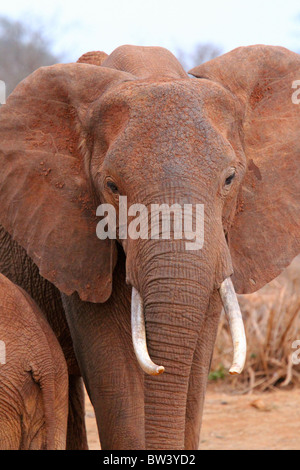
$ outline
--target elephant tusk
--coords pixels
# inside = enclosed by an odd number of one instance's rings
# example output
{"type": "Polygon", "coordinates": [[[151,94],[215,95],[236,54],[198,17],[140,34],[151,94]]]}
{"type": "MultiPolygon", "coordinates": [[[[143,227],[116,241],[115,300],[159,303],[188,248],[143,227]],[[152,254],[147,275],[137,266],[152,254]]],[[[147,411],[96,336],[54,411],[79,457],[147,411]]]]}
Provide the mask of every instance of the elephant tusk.
{"type": "Polygon", "coordinates": [[[246,339],[242,315],[240,309],[237,298],[231,278],[226,278],[222,283],[219,289],[220,296],[222,301],[225,313],[228,319],[233,343],[233,362],[229,372],[232,375],[240,374],[242,372],[246,358],[246,339]]]}
{"type": "Polygon", "coordinates": [[[146,339],[146,335],[143,303],[142,299],[138,291],[134,287],[132,288],[131,311],[131,318],[132,338],[134,350],[139,364],[144,372],[150,375],[158,375],[164,372],[165,368],[162,366],[158,366],[150,359],[147,347],[146,339]]]}

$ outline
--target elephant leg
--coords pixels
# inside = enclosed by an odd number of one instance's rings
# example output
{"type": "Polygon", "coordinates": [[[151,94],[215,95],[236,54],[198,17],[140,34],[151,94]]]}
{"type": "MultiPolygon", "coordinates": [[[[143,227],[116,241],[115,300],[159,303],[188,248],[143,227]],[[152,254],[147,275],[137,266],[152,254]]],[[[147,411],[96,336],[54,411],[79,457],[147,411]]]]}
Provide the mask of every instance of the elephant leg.
{"type": "Polygon", "coordinates": [[[85,414],[84,391],[83,382],[81,376],[69,375],[69,411],[68,418],[67,437],[67,441],[66,450],[88,450],[87,436],[86,432],[85,419],[85,414]]]}
{"type": "Polygon", "coordinates": [[[76,293],[69,297],[63,296],[64,305],[73,341],[75,352],[90,399],[95,411],[102,449],[145,449],[144,412],[144,376],[136,360],[131,339],[130,310],[130,297],[131,289],[126,285],[124,264],[120,267],[121,261],[117,266],[114,273],[114,290],[109,300],[103,304],[94,304],[81,301],[76,293]]]}

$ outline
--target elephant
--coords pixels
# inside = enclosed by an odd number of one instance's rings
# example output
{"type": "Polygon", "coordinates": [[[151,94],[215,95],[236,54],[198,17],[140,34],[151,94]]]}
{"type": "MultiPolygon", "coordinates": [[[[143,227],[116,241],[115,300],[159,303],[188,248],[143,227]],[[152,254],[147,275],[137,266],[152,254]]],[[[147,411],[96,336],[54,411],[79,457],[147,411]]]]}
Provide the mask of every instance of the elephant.
{"type": "Polygon", "coordinates": [[[37,305],[25,291],[0,274],[0,338],[1,342],[0,367],[0,450],[64,450],[66,446],[68,407],[68,376],[67,365],[61,348],[54,334],[37,305]]]}
{"type": "Polygon", "coordinates": [[[167,450],[198,449],[204,398],[222,304],[227,312],[233,337],[234,361],[231,372],[240,373],[245,359],[245,338],[236,295],[254,292],[277,276],[299,252],[300,109],[292,100],[293,84],[300,76],[300,56],[282,47],[259,45],[238,48],[193,69],[187,74],[172,53],[163,47],[119,46],[110,55],[95,51],[83,55],[77,62],[40,68],[18,85],[0,111],[0,221],[1,271],[30,294],[45,314],[63,349],[69,369],[69,410],[67,448],[87,449],[84,423],[83,380],[95,412],[102,449],[136,449],[167,450]],[[199,249],[187,249],[186,242],[195,231],[189,230],[180,238],[175,237],[174,223],[167,238],[160,224],[157,236],[125,236],[134,218],[128,217],[127,225],[119,220],[121,197],[126,199],[130,211],[137,204],[147,208],[178,205],[192,208],[189,228],[195,226],[197,220],[194,208],[203,208],[203,243],[199,249]],[[97,229],[106,213],[97,216],[104,205],[112,207],[116,213],[115,236],[108,229],[106,237],[97,236],[97,229]]]}

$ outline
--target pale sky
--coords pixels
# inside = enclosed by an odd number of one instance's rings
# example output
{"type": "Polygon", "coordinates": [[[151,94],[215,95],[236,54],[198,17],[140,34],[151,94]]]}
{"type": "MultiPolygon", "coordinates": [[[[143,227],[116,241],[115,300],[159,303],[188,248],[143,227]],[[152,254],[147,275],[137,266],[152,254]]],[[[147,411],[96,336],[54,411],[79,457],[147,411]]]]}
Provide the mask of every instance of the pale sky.
{"type": "Polygon", "coordinates": [[[72,61],[77,59],[81,54],[90,50],[102,50],[109,53],[121,44],[156,45],[166,47],[176,53],[177,47],[190,52],[195,44],[210,42],[218,46],[225,52],[242,45],[260,44],[280,45],[300,53],[300,0],[251,0],[247,1],[231,0],[182,0],[105,0],[86,0],[82,1],[72,0],[1,0],[0,15],[5,15],[15,19],[30,19],[36,24],[43,24],[48,34],[53,40],[54,52],[58,53],[64,50],[66,59],[72,61]]]}

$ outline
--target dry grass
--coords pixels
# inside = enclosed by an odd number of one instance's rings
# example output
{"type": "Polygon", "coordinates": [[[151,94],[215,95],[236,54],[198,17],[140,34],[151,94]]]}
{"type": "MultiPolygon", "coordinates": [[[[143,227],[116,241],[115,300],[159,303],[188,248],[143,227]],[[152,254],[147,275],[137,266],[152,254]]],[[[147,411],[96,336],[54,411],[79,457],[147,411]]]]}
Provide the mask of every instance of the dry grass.
{"type": "MultiPolygon", "coordinates": [[[[244,319],[247,341],[247,359],[244,371],[240,377],[226,377],[226,381],[236,388],[244,392],[248,392],[254,389],[262,391],[269,390],[278,386],[283,387],[300,385],[300,365],[292,364],[292,353],[296,351],[292,348],[292,344],[295,340],[300,339],[300,256],[298,256],[288,268],[277,278],[258,292],[248,295],[239,296],[239,300],[244,319]]],[[[232,356],[232,343],[226,318],[222,312],[212,366],[214,373],[210,376],[215,378],[224,376],[224,370],[228,370],[232,356]]]]}

